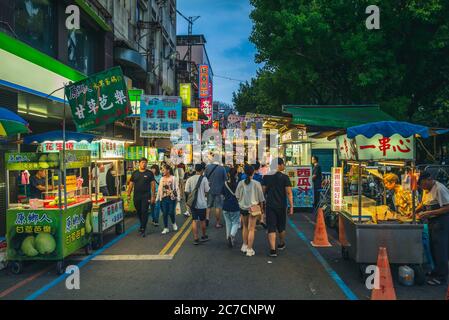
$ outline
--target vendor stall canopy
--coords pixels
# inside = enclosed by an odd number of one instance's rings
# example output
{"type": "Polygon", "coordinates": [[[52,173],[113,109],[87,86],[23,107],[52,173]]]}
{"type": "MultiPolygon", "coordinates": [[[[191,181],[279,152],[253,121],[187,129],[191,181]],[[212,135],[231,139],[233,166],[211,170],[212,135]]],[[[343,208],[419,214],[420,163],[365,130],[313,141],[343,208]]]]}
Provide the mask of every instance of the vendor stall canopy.
{"type": "Polygon", "coordinates": [[[391,121],[396,120],[388,114],[382,111],[378,105],[334,105],[330,106],[316,105],[285,105],[282,112],[292,114],[293,118],[292,123],[297,125],[302,124],[302,125],[326,127],[341,128],[346,128],[360,125],[372,122],[385,121],[391,121]]]}
{"type": "Polygon", "coordinates": [[[4,137],[22,133],[27,133],[31,132],[29,128],[29,124],[22,118],[16,114],[9,110],[4,108],[0,107],[0,137],[4,137]]]}
{"type": "MultiPolygon", "coordinates": [[[[53,131],[45,133],[28,136],[24,138],[24,144],[31,144],[42,143],[46,141],[63,141],[63,131],[59,130],[60,131],[53,131]]],[[[84,140],[88,142],[92,142],[96,137],[95,135],[66,131],[66,141],[82,141],[84,140]]]]}
{"type": "Polygon", "coordinates": [[[449,132],[449,130],[445,129],[431,128],[420,125],[410,123],[406,122],[390,121],[382,121],[353,127],[347,129],[347,134],[348,138],[354,138],[358,135],[362,135],[368,138],[372,138],[375,134],[381,134],[385,137],[390,137],[395,134],[398,134],[404,137],[409,137],[413,135],[418,136],[424,138],[428,138],[439,134],[443,134],[449,132]]]}

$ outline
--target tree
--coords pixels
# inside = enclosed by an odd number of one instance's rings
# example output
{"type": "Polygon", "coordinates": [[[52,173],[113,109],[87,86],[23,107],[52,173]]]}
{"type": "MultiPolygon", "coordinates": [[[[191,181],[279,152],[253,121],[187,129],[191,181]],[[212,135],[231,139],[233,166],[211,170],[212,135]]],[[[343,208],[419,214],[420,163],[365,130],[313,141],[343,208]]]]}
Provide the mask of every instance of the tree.
{"type": "Polygon", "coordinates": [[[257,46],[256,62],[266,65],[250,83],[243,84],[234,95],[234,103],[239,110],[256,108],[262,111],[280,111],[282,104],[380,104],[382,109],[398,119],[428,122],[425,118],[430,115],[434,125],[443,125],[448,122],[449,46],[449,2],[445,0],[296,0],[251,0],[254,9],[250,15],[254,25],[250,40],[257,46]],[[381,30],[367,30],[365,23],[369,15],[365,13],[366,8],[373,4],[380,6],[381,30]],[[438,114],[444,116],[436,118],[438,114]]]}

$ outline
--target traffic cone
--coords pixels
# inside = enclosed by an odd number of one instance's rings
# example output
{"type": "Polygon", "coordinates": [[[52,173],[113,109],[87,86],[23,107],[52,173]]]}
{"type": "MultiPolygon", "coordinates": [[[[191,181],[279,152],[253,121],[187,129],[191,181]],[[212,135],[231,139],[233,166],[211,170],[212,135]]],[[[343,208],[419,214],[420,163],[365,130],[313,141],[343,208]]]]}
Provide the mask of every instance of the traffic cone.
{"type": "Polygon", "coordinates": [[[345,229],[342,216],[340,214],[339,217],[339,239],[340,245],[346,247],[346,246],[350,246],[349,242],[347,241],[345,229]]]}
{"type": "Polygon", "coordinates": [[[394,287],[387,253],[387,249],[384,247],[380,247],[379,250],[377,265],[379,274],[379,289],[373,288],[371,296],[371,300],[397,300],[396,295],[394,287]]]}
{"type": "Polygon", "coordinates": [[[324,214],[322,208],[319,208],[317,212],[317,222],[315,228],[314,240],[311,242],[312,246],[317,247],[330,247],[332,246],[328,240],[327,232],[324,218],[324,214]]]}

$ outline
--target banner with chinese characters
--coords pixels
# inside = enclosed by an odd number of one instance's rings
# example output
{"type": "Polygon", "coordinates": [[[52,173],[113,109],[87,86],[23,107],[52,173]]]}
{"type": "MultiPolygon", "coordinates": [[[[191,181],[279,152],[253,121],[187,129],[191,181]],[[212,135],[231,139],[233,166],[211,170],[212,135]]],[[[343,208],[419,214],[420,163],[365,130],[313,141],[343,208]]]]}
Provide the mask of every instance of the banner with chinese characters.
{"type": "MultiPolygon", "coordinates": [[[[40,144],[40,146],[42,150],[42,152],[47,153],[45,152],[52,153],[57,153],[62,152],[63,148],[63,141],[46,141],[40,144]]],[[[73,141],[66,141],[65,148],[67,151],[80,150],[91,151],[92,149],[92,144],[87,141],[79,141],[81,142],[73,141]]]]}
{"type": "Polygon", "coordinates": [[[201,120],[201,124],[204,125],[212,125],[213,111],[213,103],[212,86],[213,85],[209,84],[209,96],[206,98],[201,98],[200,101],[200,108],[201,110],[208,119],[206,120],[201,120]]]}
{"type": "Polygon", "coordinates": [[[124,220],[124,211],[123,200],[120,199],[111,203],[110,201],[100,206],[98,212],[94,212],[92,216],[93,228],[93,232],[98,233],[108,229],[124,220]],[[100,228],[100,220],[101,222],[101,231],[100,228]]]}
{"type": "Polygon", "coordinates": [[[312,178],[312,168],[309,166],[302,167],[286,167],[286,173],[289,177],[292,184],[293,200],[295,208],[309,208],[313,207],[314,197],[313,185],[312,178]]]}
{"type": "Polygon", "coordinates": [[[125,153],[125,160],[135,161],[139,160],[143,157],[147,158],[150,164],[151,163],[157,162],[157,148],[153,148],[144,146],[130,146],[126,148],[125,153]]]}
{"type": "Polygon", "coordinates": [[[187,121],[189,122],[198,121],[198,108],[187,108],[187,121]]]}
{"type": "Polygon", "coordinates": [[[7,209],[6,220],[8,249],[7,251],[8,259],[21,261],[28,260],[60,260],[64,258],[88,244],[92,227],[89,202],[79,205],[67,208],[61,212],[59,209],[42,209],[34,210],[17,208],[17,209],[7,209]]]}
{"type": "Polygon", "coordinates": [[[331,180],[331,186],[332,190],[331,197],[331,210],[334,211],[340,211],[342,210],[343,200],[343,168],[341,167],[332,167],[331,180]]]}
{"type": "Polygon", "coordinates": [[[413,136],[406,138],[403,137],[398,134],[395,134],[390,137],[385,137],[379,133],[370,138],[360,135],[356,136],[355,141],[357,146],[358,160],[414,160],[414,138],[413,136]]]}
{"type": "Polygon", "coordinates": [[[209,89],[210,90],[209,84],[210,86],[209,75],[209,66],[207,65],[200,65],[198,66],[199,70],[199,98],[201,99],[208,98],[210,95],[209,89]]]}
{"type": "Polygon", "coordinates": [[[339,160],[355,160],[357,159],[355,142],[353,139],[349,139],[346,135],[342,135],[337,137],[336,141],[338,156],[339,160]]]}
{"type": "Polygon", "coordinates": [[[185,107],[191,107],[192,93],[192,85],[189,83],[181,83],[180,86],[179,93],[180,91],[180,96],[182,100],[184,108],[185,107]]]}
{"type": "Polygon", "coordinates": [[[120,67],[114,67],[114,68],[95,74],[84,80],[75,83],[65,88],[66,97],[72,110],[72,115],[78,131],[81,132],[105,125],[124,118],[132,113],[126,85],[123,76],[122,71],[120,67]]]}
{"type": "Polygon", "coordinates": [[[95,154],[91,154],[93,159],[120,159],[125,157],[125,142],[123,141],[115,140],[103,139],[101,140],[92,142],[93,148],[91,148],[95,150],[99,150],[99,153],[95,154]]]}
{"type": "Polygon", "coordinates": [[[180,97],[158,96],[142,96],[141,107],[140,136],[144,138],[169,138],[172,132],[181,128],[182,118],[182,101],[180,97]]]}
{"type": "Polygon", "coordinates": [[[32,170],[36,170],[55,169],[59,168],[60,162],[60,157],[58,153],[6,153],[5,155],[6,169],[11,171],[32,170]]]}

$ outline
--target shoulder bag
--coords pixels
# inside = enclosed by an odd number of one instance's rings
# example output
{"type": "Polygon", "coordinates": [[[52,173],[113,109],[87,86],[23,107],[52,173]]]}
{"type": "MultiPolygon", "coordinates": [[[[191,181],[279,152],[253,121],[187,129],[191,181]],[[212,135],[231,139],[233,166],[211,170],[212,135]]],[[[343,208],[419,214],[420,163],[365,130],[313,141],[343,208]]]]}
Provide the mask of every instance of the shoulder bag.
{"type": "Polygon", "coordinates": [[[186,205],[190,208],[193,209],[196,204],[197,200],[198,190],[204,177],[205,176],[200,176],[196,185],[194,189],[191,193],[188,194],[188,197],[186,201],[186,205]]]}

